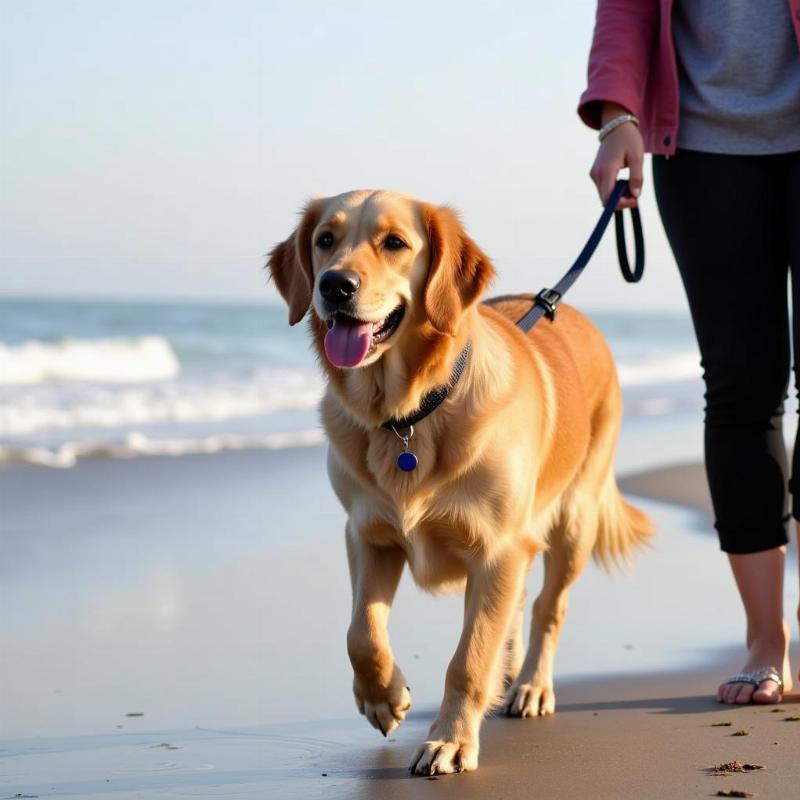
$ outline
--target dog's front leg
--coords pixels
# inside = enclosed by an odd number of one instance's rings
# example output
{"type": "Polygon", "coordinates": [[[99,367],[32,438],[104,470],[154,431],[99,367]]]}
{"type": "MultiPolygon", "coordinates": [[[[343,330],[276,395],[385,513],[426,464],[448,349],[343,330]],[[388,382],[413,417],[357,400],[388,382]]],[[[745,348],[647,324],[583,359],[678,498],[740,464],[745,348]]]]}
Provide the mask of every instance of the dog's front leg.
{"type": "Polygon", "coordinates": [[[465,624],[459,644],[447,671],[443,703],[425,741],[415,753],[410,769],[414,774],[429,775],[474,770],[478,765],[479,731],[484,713],[494,698],[506,640],[518,603],[530,558],[510,548],[490,561],[477,564],[468,577],[465,600],[465,624]]]}
{"type": "Polygon", "coordinates": [[[380,547],[365,541],[348,526],[346,537],[353,596],[352,618],[347,637],[348,652],[354,671],[353,691],[358,709],[385,737],[400,725],[411,705],[410,690],[400,669],[395,665],[388,635],[387,624],[390,609],[405,562],[405,553],[397,547],[380,547]]]}

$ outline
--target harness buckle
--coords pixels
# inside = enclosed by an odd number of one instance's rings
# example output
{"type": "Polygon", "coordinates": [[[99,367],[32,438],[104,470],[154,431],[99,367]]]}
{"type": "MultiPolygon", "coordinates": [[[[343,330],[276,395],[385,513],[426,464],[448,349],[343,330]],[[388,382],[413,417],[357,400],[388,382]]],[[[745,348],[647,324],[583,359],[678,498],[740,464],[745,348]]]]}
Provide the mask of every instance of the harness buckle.
{"type": "Polygon", "coordinates": [[[548,288],[544,288],[535,296],[535,303],[544,308],[546,314],[551,320],[555,320],[555,316],[557,308],[561,301],[562,296],[558,291],[548,288]]]}

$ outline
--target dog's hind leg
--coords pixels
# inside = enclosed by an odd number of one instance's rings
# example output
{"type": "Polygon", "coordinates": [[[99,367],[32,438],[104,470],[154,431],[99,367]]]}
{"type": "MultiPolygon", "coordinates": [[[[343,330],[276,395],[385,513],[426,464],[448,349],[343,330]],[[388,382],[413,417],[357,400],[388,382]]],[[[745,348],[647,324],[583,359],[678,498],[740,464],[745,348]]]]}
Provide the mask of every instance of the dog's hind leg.
{"type": "Polygon", "coordinates": [[[503,704],[506,715],[524,717],[552,714],[555,709],[555,695],[553,685],[553,668],[556,649],[567,610],[569,589],[582,571],[592,551],[597,532],[597,516],[590,503],[582,503],[573,498],[572,507],[579,510],[557,524],[552,532],[550,548],[544,555],[545,575],[543,588],[534,603],[529,647],[518,676],[508,690],[503,704]]]}
{"type": "Polygon", "coordinates": [[[527,598],[527,593],[524,587],[520,594],[518,608],[510,624],[504,657],[503,683],[502,688],[503,693],[513,683],[520,671],[524,659],[525,653],[523,627],[524,609],[527,598]]]}

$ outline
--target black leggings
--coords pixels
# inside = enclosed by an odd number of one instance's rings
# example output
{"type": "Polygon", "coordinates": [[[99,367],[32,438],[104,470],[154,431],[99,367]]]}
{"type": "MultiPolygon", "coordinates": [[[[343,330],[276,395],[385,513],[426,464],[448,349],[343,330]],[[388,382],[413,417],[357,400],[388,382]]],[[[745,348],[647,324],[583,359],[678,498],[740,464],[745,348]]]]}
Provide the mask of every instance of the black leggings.
{"type": "MultiPolygon", "coordinates": [[[[800,344],[800,152],[769,156],[733,156],[682,150],[672,157],[653,157],[654,186],[661,217],[685,287],[701,355],[706,390],[705,437],[706,468],[722,550],[732,554],[759,552],[785,544],[788,512],[786,455],[782,431],[783,406],[790,377],[790,344],[787,278],[790,263],[792,292],[796,307],[791,323],[795,354],[800,344]]],[[[795,445],[792,469],[793,480],[788,482],[794,518],[800,519],[800,447],[795,445]]],[[[800,377],[795,364],[795,383],[800,393],[800,377]]]]}

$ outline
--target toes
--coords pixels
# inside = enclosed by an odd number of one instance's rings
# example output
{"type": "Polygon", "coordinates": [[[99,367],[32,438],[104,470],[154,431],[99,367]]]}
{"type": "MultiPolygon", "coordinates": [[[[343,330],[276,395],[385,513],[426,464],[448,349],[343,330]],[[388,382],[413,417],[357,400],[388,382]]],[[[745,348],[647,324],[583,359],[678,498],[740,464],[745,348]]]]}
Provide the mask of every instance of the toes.
{"type": "Polygon", "coordinates": [[[555,693],[551,687],[542,687],[529,684],[524,684],[517,686],[512,686],[507,693],[503,707],[504,711],[507,716],[519,717],[523,718],[553,714],[555,710],[555,693]]]}
{"type": "Polygon", "coordinates": [[[400,724],[405,718],[405,712],[398,709],[394,709],[384,702],[378,706],[376,710],[376,715],[384,736],[388,736],[392,732],[398,728],[400,724]]]}
{"type": "Polygon", "coordinates": [[[752,699],[754,703],[765,704],[771,704],[778,703],[781,698],[780,688],[776,682],[768,680],[762,683],[757,690],[753,692],[752,699]]]}
{"type": "Polygon", "coordinates": [[[751,702],[755,688],[751,684],[743,683],[736,694],[735,694],[733,702],[737,704],[747,704],[751,702]]]}
{"type": "Polygon", "coordinates": [[[736,683],[728,684],[724,697],[724,702],[727,704],[736,704],[736,699],[741,689],[748,684],[736,683]]]}
{"type": "Polygon", "coordinates": [[[445,742],[438,749],[430,765],[430,774],[448,774],[460,771],[460,761],[458,757],[459,746],[453,743],[445,742]]]}
{"type": "Polygon", "coordinates": [[[385,736],[396,730],[404,720],[408,711],[411,707],[411,699],[409,687],[403,686],[398,692],[391,692],[397,696],[386,700],[371,701],[356,695],[356,704],[360,713],[364,715],[369,723],[385,736]]]}
{"type": "Polygon", "coordinates": [[[503,707],[504,711],[507,716],[522,717],[528,702],[529,688],[524,685],[520,686],[511,686],[506,695],[503,707]]]}
{"type": "Polygon", "coordinates": [[[385,735],[378,718],[378,707],[368,701],[364,703],[364,715],[371,726],[381,731],[385,735]]]}
{"type": "Polygon", "coordinates": [[[365,716],[370,724],[381,732],[384,737],[397,728],[402,718],[399,720],[395,718],[388,704],[384,703],[373,704],[369,702],[365,702],[365,716]]]}
{"type": "Polygon", "coordinates": [[[411,708],[410,697],[406,691],[406,702],[401,706],[393,705],[387,702],[372,703],[368,701],[363,702],[364,709],[363,713],[371,725],[382,733],[385,737],[397,729],[404,720],[407,712],[411,708]]]}
{"type": "Polygon", "coordinates": [[[718,697],[720,701],[726,704],[734,704],[739,693],[742,688],[749,685],[738,682],[736,683],[726,683],[721,685],[718,690],[718,697]]]}
{"type": "Polygon", "coordinates": [[[718,697],[721,702],[727,704],[731,702],[730,698],[732,686],[731,684],[725,683],[720,686],[718,690],[718,697]]]}
{"type": "Polygon", "coordinates": [[[469,744],[449,742],[438,740],[431,740],[423,743],[415,754],[409,769],[412,774],[421,775],[440,775],[473,770],[477,768],[478,762],[478,748],[469,744]]]}
{"type": "Polygon", "coordinates": [[[718,689],[718,701],[723,703],[740,705],[752,703],[761,704],[774,704],[779,702],[782,698],[780,687],[775,681],[767,680],[761,683],[759,687],[755,687],[750,683],[737,682],[728,684],[722,684],[718,689]]]}
{"type": "Polygon", "coordinates": [[[402,712],[404,716],[407,711],[411,708],[411,700],[410,687],[404,686],[401,691],[395,706],[396,711],[402,712]]]}
{"type": "Polygon", "coordinates": [[[468,744],[462,744],[459,750],[458,756],[459,760],[460,771],[473,771],[477,769],[478,765],[478,747],[468,744]]]}
{"type": "Polygon", "coordinates": [[[543,687],[539,700],[539,716],[552,715],[555,711],[555,694],[553,689],[549,687],[543,687]]]}
{"type": "Polygon", "coordinates": [[[425,741],[417,750],[413,758],[409,769],[412,774],[423,775],[429,775],[432,763],[437,753],[443,742],[435,741],[425,741]]]}

